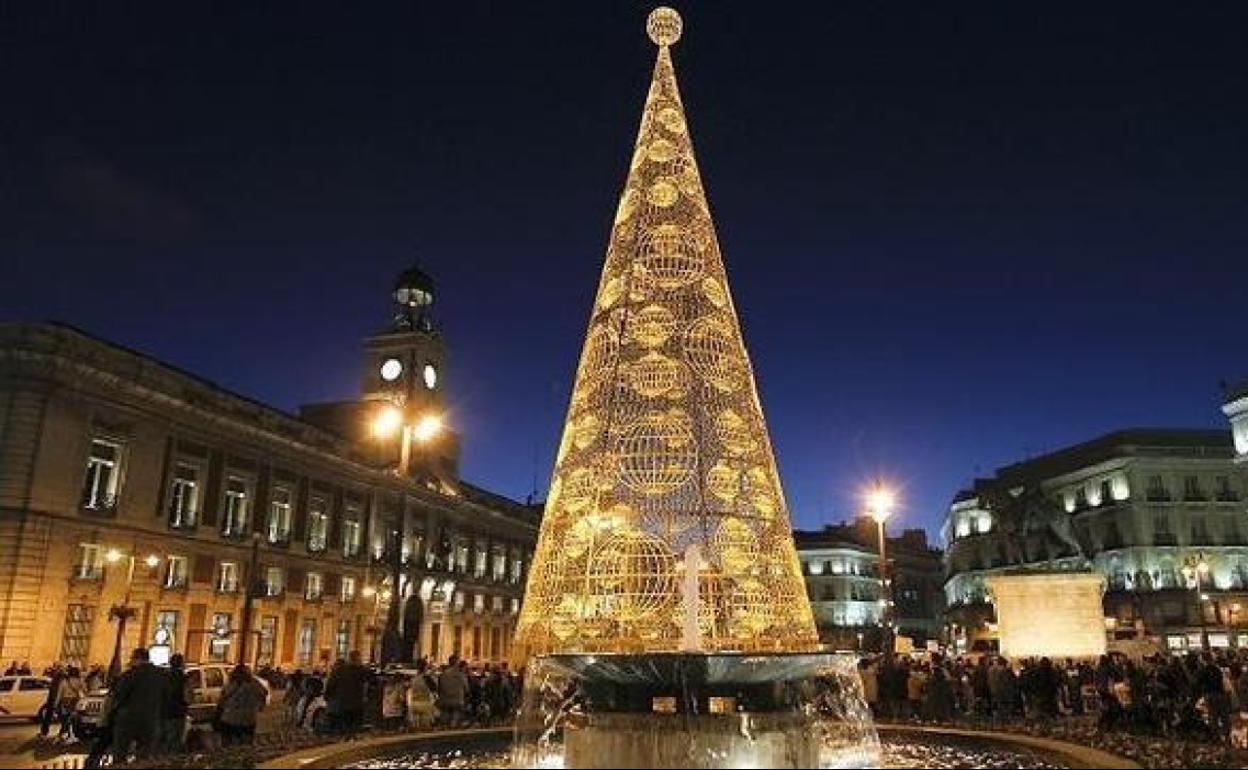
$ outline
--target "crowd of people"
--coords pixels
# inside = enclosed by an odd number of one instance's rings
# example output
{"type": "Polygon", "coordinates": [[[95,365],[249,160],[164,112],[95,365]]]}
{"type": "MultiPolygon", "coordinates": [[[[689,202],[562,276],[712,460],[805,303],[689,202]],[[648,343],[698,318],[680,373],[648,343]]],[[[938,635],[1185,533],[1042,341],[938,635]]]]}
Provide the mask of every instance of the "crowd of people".
{"type": "MultiPolygon", "coordinates": [[[[107,755],[118,765],[131,757],[143,758],[252,743],[261,713],[270,701],[270,691],[282,691],[283,714],[274,719],[274,728],[353,737],[365,726],[426,728],[493,724],[510,719],[519,700],[520,679],[503,664],[473,668],[456,656],[438,667],[421,658],[412,667],[380,669],[362,663],[357,651],[329,666],[287,673],[278,668],[262,667],[254,672],[244,664],[231,668],[220,691],[205,704],[202,694],[193,692],[183,656],[173,654],[167,666],[154,666],[147,649],[134,649],[128,667],[109,686],[107,672],[97,665],[84,672],[72,665],[53,665],[41,673],[48,681],[48,696],[38,715],[41,738],[65,742],[83,740],[89,749],[85,767],[98,767],[107,755]],[[86,696],[104,699],[90,735],[74,735],[79,702],[86,696]],[[56,737],[50,735],[55,725],[60,725],[56,737]]],[[[12,663],[7,676],[33,676],[28,664],[12,663]]]]}
{"type": "Polygon", "coordinates": [[[934,654],[921,657],[867,658],[859,664],[865,697],[878,718],[929,721],[982,720],[1002,722],[1024,719],[1051,719],[1067,716],[1095,719],[1101,728],[1200,740],[1227,741],[1248,704],[1248,651],[1218,650],[1181,655],[1157,655],[1136,661],[1122,656],[1103,656],[1095,662],[1041,658],[1010,662],[1001,657],[985,656],[972,659],[934,654]]]}

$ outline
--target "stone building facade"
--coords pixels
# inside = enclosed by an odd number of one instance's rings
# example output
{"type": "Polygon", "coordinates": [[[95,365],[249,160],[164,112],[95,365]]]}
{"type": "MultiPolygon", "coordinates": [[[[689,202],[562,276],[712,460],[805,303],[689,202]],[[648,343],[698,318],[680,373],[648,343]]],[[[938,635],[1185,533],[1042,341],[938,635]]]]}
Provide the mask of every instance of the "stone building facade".
{"type": "Polygon", "coordinates": [[[244,592],[256,591],[247,662],[288,667],[321,665],[356,650],[376,652],[391,609],[407,652],[443,660],[454,651],[475,662],[506,660],[539,521],[537,511],[443,474],[401,477],[377,451],[306,421],[232,393],[172,366],[65,326],[50,324],[0,324],[0,660],[22,660],[40,666],[56,660],[107,664],[113,653],[118,624],[109,615],[115,605],[133,608],[121,652],[142,644],[185,653],[189,661],[237,661],[244,592]]]}
{"type": "Polygon", "coordinates": [[[948,619],[956,635],[965,645],[991,638],[994,617],[984,583],[986,575],[1019,570],[1095,570],[1105,581],[1104,609],[1112,642],[1147,641],[1156,648],[1179,650],[1202,646],[1248,645],[1248,479],[1236,461],[1230,433],[1217,430],[1144,429],[1121,431],[1004,468],[954,497],[945,521],[948,619]],[[1021,498],[1034,490],[1079,548],[1050,526],[1031,527],[1029,532],[1003,533],[1000,502],[1006,494],[1021,498]]]}
{"type": "MultiPolygon", "coordinates": [[[[875,521],[860,516],[856,521],[826,527],[822,530],[794,532],[797,548],[822,644],[834,649],[878,649],[881,644],[885,609],[875,521]]],[[[919,647],[929,640],[939,640],[943,628],[942,557],[940,551],[929,546],[923,529],[910,529],[886,540],[886,552],[893,580],[894,621],[897,634],[909,638],[919,647]]]]}

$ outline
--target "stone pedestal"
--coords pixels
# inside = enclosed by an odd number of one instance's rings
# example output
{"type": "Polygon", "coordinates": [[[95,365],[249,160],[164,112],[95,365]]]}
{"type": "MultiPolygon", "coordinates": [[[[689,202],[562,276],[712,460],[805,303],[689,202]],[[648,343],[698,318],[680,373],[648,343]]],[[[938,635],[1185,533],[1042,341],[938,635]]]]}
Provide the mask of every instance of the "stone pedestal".
{"type": "Polygon", "coordinates": [[[1008,574],[989,576],[986,583],[996,609],[1001,651],[1007,657],[1089,658],[1105,654],[1107,647],[1103,607],[1104,579],[1100,574],[1090,572],[1008,574]]]}

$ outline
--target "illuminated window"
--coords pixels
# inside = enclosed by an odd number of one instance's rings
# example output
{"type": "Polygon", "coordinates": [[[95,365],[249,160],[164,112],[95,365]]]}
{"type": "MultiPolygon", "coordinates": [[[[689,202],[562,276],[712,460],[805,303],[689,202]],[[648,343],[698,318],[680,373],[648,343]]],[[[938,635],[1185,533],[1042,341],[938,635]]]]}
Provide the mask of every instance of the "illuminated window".
{"type": "Polygon", "coordinates": [[[169,501],[169,525],[174,528],[191,528],[195,527],[198,510],[199,480],[199,470],[196,466],[179,461],[175,467],[173,479],[171,483],[169,501]]]}
{"type": "Polygon", "coordinates": [[[212,623],[209,645],[209,656],[212,661],[223,661],[227,659],[231,641],[231,617],[229,613],[214,613],[212,623]]]}
{"type": "Polygon", "coordinates": [[[321,574],[316,572],[308,572],[305,577],[305,589],[304,596],[307,601],[318,601],[322,598],[323,592],[323,578],[321,574]]]}
{"type": "Polygon", "coordinates": [[[183,556],[169,555],[165,562],[165,571],[163,583],[163,587],[167,589],[175,589],[187,587],[189,570],[187,557],[183,556]]]}
{"type": "Polygon", "coordinates": [[[75,578],[81,580],[98,580],[102,578],[104,561],[102,548],[99,544],[84,543],[79,545],[79,559],[75,571],[75,578]]]}
{"type": "Polygon", "coordinates": [[[356,558],[360,553],[362,542],[362,529],[358,509],[347,507],[347,517],[343,523],[343,557],[349,559],[356,558]]]}
{"type": "Polygon", "coordinates": [[[285,591],[285,577],[283,569],[279,567],[270,567],[266,569],[265,578],[265,592],[267,596],[272,597],[280,596],[285,591]]]}
{"type": "Polygon", "coordinates": [[[356,581],[355,577],[349,576],[344,576],[341,581],[340,600],[343,603],[349,603],[354,601],[356,596],[356,581]]]}
{"type": "Polygon", "coordinates": [[[249,503],[249,486],[247,481],[241,477],[231,476],[227,479],[225,490],[221,534],[226,537],[236,538],[245,536],[248,523],[249,503]]]}
{"type": "Polygon", "coordinates": [[[222,562],[218,564],[217,572],[216,589],[219,593],[235,593],[238,589],[238,565],[233,562],[222,562]]]}
{"type": "Polygon", "coordinates": [[[307,544],[308,552],[319,553],[325,550],[327,542],[329,522],[329,517],[325,509],[326,504],[324,499],[319,497],[313,497],[309,503],[307,544]]]}
{"type": "Polygon", "coordinates": [[[289,542],[292,518],[291,492],[288,488],[279,486],[273,489],[270,501],[268,520],[266,529],[269,542],[273,544],[280,544],[289,542]]]}
{"type": "Polygon", "coordinates": [[[84,508],[99,511],[109,511],[115,508],[120,480],[122,445],[118,442],[96,437],[92,442],[82,496],[82,504],[84,508]]]}

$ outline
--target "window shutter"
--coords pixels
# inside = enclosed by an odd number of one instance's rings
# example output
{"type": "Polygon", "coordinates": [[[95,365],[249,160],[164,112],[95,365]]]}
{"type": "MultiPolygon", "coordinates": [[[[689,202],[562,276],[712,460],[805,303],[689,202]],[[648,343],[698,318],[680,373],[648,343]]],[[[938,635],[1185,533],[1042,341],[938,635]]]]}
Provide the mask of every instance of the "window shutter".
{"type": "Polygon", "coordinates": [[[201,554],[194,557],[194,562],[192,576],[192,582],[208,584],[212,583],[216,566],[214,556],[201,554]]]}

